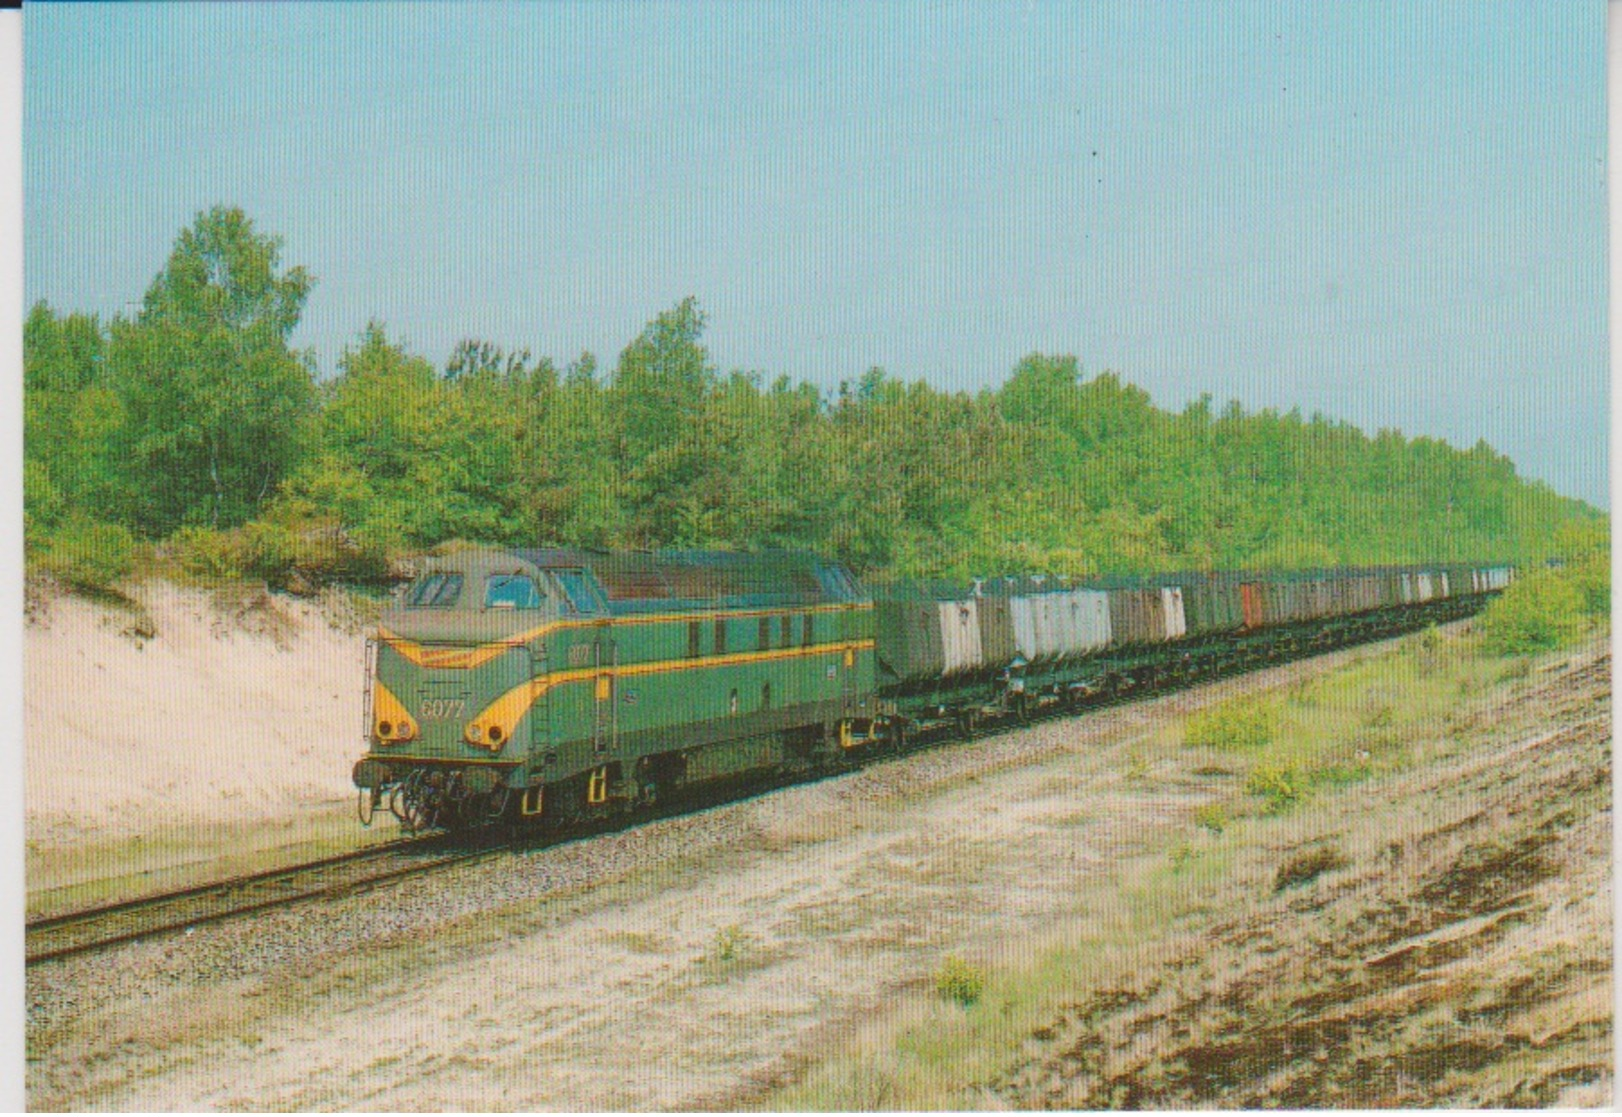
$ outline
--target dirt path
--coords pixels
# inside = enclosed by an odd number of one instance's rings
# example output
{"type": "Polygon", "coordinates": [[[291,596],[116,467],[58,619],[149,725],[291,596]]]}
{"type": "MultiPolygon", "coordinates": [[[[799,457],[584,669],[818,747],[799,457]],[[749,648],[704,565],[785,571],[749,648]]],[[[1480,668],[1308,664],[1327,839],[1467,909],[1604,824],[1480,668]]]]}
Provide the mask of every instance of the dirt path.
{"type": "MultiPolygon", "coordinates": [[[[929,976],[946,955],[1018,943],[1068,906],[1079,882],[1163,840],[1222,781],[1136,758],[1132,750],[1169,719],[1240,690],[1284,685],[1372,651],[1351,651],[1150,702],[938,751],[602,841],[515,858],[507,873],[517,880],[581,860],[588,882],[527,902],[469,906],[483,913],[391,934],[384,925],[361,947],[322,942],[323,917],[311,911],[296,947],[275,947],[300,959],[220,980],[187,971],[185,957],[207,934],[124,961],[119,981],[67,970],[30,978],[36,1001],[43,985],[119,988],[119,1000],[30,1015],[30,1105],[49,1108],[647,1109],[700,1107],[781,1073],[803,1042],[823,1042],[929,976]]],[[[446,892],[491,886],[434,879],[446,892]]]]}

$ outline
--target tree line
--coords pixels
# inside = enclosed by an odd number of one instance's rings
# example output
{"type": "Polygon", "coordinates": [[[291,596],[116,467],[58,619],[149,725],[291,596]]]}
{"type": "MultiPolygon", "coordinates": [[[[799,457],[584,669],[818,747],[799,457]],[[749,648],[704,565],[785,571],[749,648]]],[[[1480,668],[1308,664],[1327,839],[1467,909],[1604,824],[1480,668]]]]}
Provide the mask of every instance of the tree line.
{"type": "Polygon", "coordinates": [[[383,581],[394,558],[454,540],[529,546],[803,548],[840,558],[867,576],[958,577],[1008,571],[1137,572],[1155,569],[1290,567],[1454,559],[1532,561],[1554,551],[1562,528],[1604,529],[1595,509],[1516,476],[1512,462],[1482,442],[1467,450],[1385,429],[1371,437],[1343,421],[1198,401],[1175,413],[1111,372],[1087,376],[1074,356],[1030,354],[995,389],[951,393],[872,369],[830,391],[782,376],[718,369],[704,345],[705,314],[692,297],[656,315],[605,370],[589,352],[564,364],[480,339],[462,341],[442,368],[410,350],[381,322],[366,323],[327,376],[289,342],[316,281],[238,209],[216,206],[182,231],[135,314],[110,320],[35,304],[25,321],[25,535],[30,564],[81,582],[110,581],[145,559],[204,574],[261,576],[277,584],[383,581]]]}

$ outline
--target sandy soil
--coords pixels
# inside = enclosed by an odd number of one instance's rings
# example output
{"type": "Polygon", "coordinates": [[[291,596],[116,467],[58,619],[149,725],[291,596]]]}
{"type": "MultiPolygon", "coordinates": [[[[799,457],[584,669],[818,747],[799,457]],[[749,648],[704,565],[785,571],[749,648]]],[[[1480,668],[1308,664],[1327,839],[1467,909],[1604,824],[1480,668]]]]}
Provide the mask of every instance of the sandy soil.
{"type": "Polygon", "coordinates": [[[25,636],[26,832],[34,853],[149,835],[163,827],[195,827],[283,818],[298,807],[322,803],[344,811],[351,797],[349,770],[360,753],[365,645],[358,621],[334,601],[314,603],[249,591],[227,595],[151,582],[129,589],[145,616],[61,595],[34,603],[25,636]]]}
{"type": "MultiPolygon", "coordinates": [[[[522,903],[492,904],[476,915],[337,948],[319,937],[334,913],[309,922],[294,964],[218,981],[195,980],[182,943],[143,956],[139,1002],[87,1008],[30,1035],[30,1105],[48,1108],[183,1109],[675,1109],[735,1105],[921,986],[950,953],[985,958],[1021,949],[1123,860],[1161,847],[1224,782],[1136,751],[1166,720],[1241,689],[1284,685],[1366,652],[1349,652],[1146,703],[930,753],[611,838],[517,857],[508,872],[520,878],[572,859],[596,866],[596,881],[522,903]]],[[[447,893],[466,886],[444,873],[427,886],[447,893]]],[[[96,980],[56,975],[58,986],[96,980]]]]}

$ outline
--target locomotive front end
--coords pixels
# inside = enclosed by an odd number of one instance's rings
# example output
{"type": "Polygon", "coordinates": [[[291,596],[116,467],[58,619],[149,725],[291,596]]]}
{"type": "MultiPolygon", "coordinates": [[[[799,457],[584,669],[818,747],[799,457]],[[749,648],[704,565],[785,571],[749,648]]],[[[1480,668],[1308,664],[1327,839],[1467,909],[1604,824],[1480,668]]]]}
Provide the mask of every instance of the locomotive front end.
{"type": "Polygon", "coordinates": [[[354,768],[353,779],[360,792],[360,820],[366,823],[380,806],[391,811],[408,832],[438,827],[462,829],[499,820],[513,808],[534,813],[540,804],[527,802],[534,685],[545,674],[543,634],[557,615],[540,572],[509,552],[470,551],[431,560],[384,615],[371,645],[367,684],[367,752],[354,768]]]}

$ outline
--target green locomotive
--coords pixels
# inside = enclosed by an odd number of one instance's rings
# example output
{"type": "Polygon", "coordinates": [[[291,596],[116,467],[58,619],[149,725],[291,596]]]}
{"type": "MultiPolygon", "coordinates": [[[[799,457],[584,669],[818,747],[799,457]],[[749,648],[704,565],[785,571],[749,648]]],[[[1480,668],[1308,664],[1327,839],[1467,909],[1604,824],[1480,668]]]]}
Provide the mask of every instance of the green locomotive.
{"type": "Polygon", "coordinates": [[[659,553],[476,549],[430,560],[383,618],[371,647],[368,712],[369,749],[353,770],[364,822],[385,802],[407,828],[468,827],[514,815],[562,819],[648,803],[664,789],[764,770],[780,772],[813,767],[829,754],[872,732],[875,716],[872,602],[844,567],[804,554],[659,553]]]}

